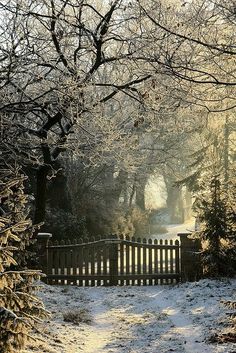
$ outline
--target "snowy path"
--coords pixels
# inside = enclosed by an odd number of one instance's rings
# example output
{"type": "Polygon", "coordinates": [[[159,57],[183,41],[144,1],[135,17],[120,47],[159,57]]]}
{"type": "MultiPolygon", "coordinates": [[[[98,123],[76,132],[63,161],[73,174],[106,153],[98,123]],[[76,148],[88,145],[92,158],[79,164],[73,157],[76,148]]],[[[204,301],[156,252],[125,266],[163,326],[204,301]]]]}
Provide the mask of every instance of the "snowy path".
{"type": "Polygon", "coordinates": [[[89,309],[92,311],[93,315],[92,331],[90,326],[89,332],[86,332],[84,343],[83,351],[87,353],[103,353],[105,348],[110,342],[110,337],[112,336],[114,328],[113,327],[113,323],[110,316],[108,314],[106,305],[104,304],[104,300],[98,295],[97,291],[90,291],[89,309]]]}
{"type": "Polygon", "coordinates": [[[41,296],[53,314],[52,320],[45,323],[44,329],[47,336],[47,340],[41,335],[42,341],[29,346],[23,353],[129,353],[236,353],[236,345],[232,344],[216,345],[205,343],[205,338],[210,336],[219,326],[225,310],[220,304],[220,299],[229,299],[235,296],[236,280],[228,281],[210,281],[204,280],[197,283],[190,283],[177,286],[115,287],[84,288],[74,287],[45,286],[41,296]],[[75,310],[79,308],[84,308],[90,311],[92,316],[92,324],[81,323],[77,325],[63,321],[63,313],[69,310],[75,310]]]}
{"type": "Polygon", "coordinates": [[[186,353],[208,353],[212,352],[212,348],[208,345],[202,342],[203,334],[202,328],[193,323],[179,308],[172,304],[170,302],[166,297],[167,293],[163,290],[156,292],[153,296],[157,301],[158,305],[162,311],[167,314],[174,326],[173,330],[184,338],[184,345],[186,353]]]}
{"type": "MultiPolygon", "coordinates": [[[[173,305],[167,298],[169,291],[168,289],[156,290],[158,288],[153,288],[153,290],[143,288],[139,293],[142,297],[142,301],[135,302],[135,306],[129,303],[129,309],[124,311],[124,305],[119,309],[119,305],[113,297],[113,305],[115,304],[117,309],[114,320],[123,321],[124,324],[120,323],[118,328],[120,333],[116,338],[120,344],[115,342],[113,346],[118,346],[119,350],[109,350],[109,352],[157,352],[167,352],[204,353],[211,353],[215,352],[215,347],[213,348],[203,342],[203,333],[201,327],[193,323],[181,310],[177,305],[173,305]],[[122,337],[124,330],[129,341],[125,343],[122,337]],[[131,328],[132,334],[129,333],[131,328]]],[[[126,298],[133,295],[131,294],[125,294],[126,298]]]]}
{"type": "Polygon", "coordinates": [[[179,233],[184,233],[195,230],[194,229],[194,224],[195,220],[194,219],[190,219],[192,220],[188,220],[186,223],[180,224],[174,224],[166,225],[167,233],[152,235],[151,238],[153,239],[157,239],[170,240],[170,239],[174,240],[178,239],[179,241],[179,237],[176,235],[179,233]]]}

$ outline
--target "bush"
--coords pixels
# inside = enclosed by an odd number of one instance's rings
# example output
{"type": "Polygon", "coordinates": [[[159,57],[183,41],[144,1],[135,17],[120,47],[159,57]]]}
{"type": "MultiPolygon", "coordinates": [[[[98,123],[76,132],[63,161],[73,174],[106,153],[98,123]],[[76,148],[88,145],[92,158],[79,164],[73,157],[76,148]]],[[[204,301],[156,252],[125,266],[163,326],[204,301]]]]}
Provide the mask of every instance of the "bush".
{"type": "Polygon", "coordinates": [[[90,313],[87,309],[83,308],[80,309],[71,310],[67,310],[69,311],[63,313],[63,318],[65,322],[70,322],[74,324],[79,325],[80,323],[84,323],[89,324],[92,322],[92,318],[90,313]]]}
{"type": "Polygon", "coordinates": [[[86,237],[87,235],[85,218],[80,218],[80,219],[69,212],[58,208],[49,208],[46,212],[46,216],[45,223],[43,229],[48,232],[52,233],[54,239],[73,239],[76,237],[86,237]]]}
{"type": "Polygon", "coordinates": [[[135,230],[135,234],[133,235],[140,237],[146,237],[149,233],[149,215],[148,211],[143,211],[139,208],[138,207],[134,207],[131,211],[131,221],[133,225],[135,230]]]}

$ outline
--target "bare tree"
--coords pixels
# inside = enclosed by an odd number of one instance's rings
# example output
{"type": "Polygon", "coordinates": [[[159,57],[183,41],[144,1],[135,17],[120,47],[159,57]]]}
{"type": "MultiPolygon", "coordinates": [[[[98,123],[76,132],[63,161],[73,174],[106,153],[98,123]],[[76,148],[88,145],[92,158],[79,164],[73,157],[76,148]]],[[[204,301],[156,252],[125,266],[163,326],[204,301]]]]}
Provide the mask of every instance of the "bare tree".
{"type": "Polygon", "coordinates": [[[81,141],[74,141],[74,146],[82,155],[89,145],[90,150],[100,143],[104,142],[106,136],[109,143],[109,128],[117,131],[114,140],[118,141],[124,132],[124,124],[121,120],[129,117],[124,117],[116,124],[110,119],[111,115],[107,110],[106,106],[110,100],[117,106],[120,96],[125,95],[140,104],[139,85],[150,78],[149,74],[136,72],[132,62],[133,50],[125,30],[135,20],[123,14],[125,2],[116,0],[109,3],[101,4],[88,1],[63,0],[58,2],[53,0],[47,2],[37,1],[17,1],[11,0],[1,4],[0,9],[2,19],[0,56],[1,66],[1,104],[0,109],[6,120],[12,124],[17,131],[17,137],[21,142],[16,141],[11,147],[18,154],[23,150],[36,161],[36,205],[34,221],[38,223],[44,219],[45,212],[46,190],[47,179],[54,171],[54,162],[68,145],[68,141],[75,129],[80,130],[81,141]],[[106,126],[107,134],[103,133],[106,126]],[[98,135],[98,129],[102,134],[98,135]]]}
{"type": "Polygon", "coordinates": [[[139,60],[148,62],[153,73],[161,72],[169,77],[177,94],[181,93],[183,100],[187,102],[202,106],[211,112],[229,110],[235,108],[235,90],[236,82],[234,64],[236,52],[235,47],[235,8],[233,2],[212,0],[195,0],[190,2],[154,1],[137,0],[140,10],[140,19],[145,33],[147,41],[145,56],[139,56],[139,60]]]}
{"type": "Polygon", "coordinates": [[[232,43],[233,33],[229,31],[227,46],[223,47],[220,41],[220,31],[212,32],[211,36],[204,40],[206,31],[216,27],[223,12],[219,12],[217,19],[210,20],[211,8],[204,7],[201,11],[200,2],[177,7],[176,12],[171,3],[137,1],[133,4],[122,0],[115,0],[110,3],[78,0],[44,1],[18,1],[10,0],[0,5],[0,11],[2,17],[0,55],[1,100],[2,126],[7,124],[8,128],[2,136],[16,155],[23,155],[34,169],[36,174],[35,213],[34,221],[38,223],[44,219],[45,211],[47,180],[56,174],[57,165],[56,160],[64,151],[69,149],[76,153],[85,165],[116,165],[117,170],[131,170],[134,174],[145,160],[161,163],[178,158],[176,144],[181,143],[181,138],[193,123],[188,124],[189,106],[192,102],[202,105],[213,104],[215,109],[222,110],[221,101],[230,108],[232,99],[228,93],[226,99],[222,95],[226,88],[234,89],[233,72],[226,83],[223,70],[229,70],[230,65],[225,69],[219,66],[222,59],[228,55],[233,61],[232,43]],[[9,139],[6,131],[14,131],[14,143],[9,139]],[[183,114],[183,123],[181,127],[175,116],[183,114]],[[151,142],[144,138],[144,133],[148,136],[152,135],[151,142]],[[196,34],[196,27],[202,20],[202,25],[196,34]],[[209,64],[214,56],[214,68],[209,64]],[[215,41],[211,44],[214,33],[215,41]],[[200,80],[205,88],[199,85],[200,80]]]}

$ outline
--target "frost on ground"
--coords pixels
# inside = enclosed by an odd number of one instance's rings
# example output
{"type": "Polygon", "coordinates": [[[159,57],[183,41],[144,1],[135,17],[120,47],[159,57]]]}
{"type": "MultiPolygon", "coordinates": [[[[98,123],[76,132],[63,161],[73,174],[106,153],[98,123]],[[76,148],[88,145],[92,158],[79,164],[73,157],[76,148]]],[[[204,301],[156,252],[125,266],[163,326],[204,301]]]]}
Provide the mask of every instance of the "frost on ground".
{"type": "Polygon", "coordinates": [[[172,240],[180,240],[179,236],[178,238],[178,233],[190,233],[194,231],[195,227],[195,218],[193,218],[188,220],[184,223],[180,224],[169,224],[165,226],[165,227],[167,231],[166,233],[159,234],[155,234],[151,235],[152,240],[153,239],[172,240]]]}
{"type": "Polygon", "coordinates": [[[52,314],[51,320],[46,321],[43,325],[44,336],[36,332],[35,337],[40,338],[28,346],[24,353],[43,353],[132,353],[236,353],[236,343],[213,344],[208,341],[209,337],[220,331],[228,330],[225,323],[225,315],[230,311],[221,304],[221,300],[236,300],[236,279],[230,280],[201,280],[200,282],[188,283],[172,286],[128,287],[108,287],[86,288],[67,286],[53,286],[43,285],[41,295],[47,308],[52,314]],[[64,321],[68,313],[75,321],[64,321]]]}

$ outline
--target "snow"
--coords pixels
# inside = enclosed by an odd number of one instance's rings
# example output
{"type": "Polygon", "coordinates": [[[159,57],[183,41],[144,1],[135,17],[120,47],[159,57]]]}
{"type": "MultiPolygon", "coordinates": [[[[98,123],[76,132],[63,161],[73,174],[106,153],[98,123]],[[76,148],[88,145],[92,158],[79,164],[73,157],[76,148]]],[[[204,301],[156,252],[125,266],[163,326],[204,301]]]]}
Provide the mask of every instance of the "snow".
{"type": "Polygon", "coordinates": [[[190,233],[194,231],[195,225],[195,218],[191,218],[193,219],[190,219],[184,223],[178,224],[169,224],[165,226],[165,227],[167,231],[166,233],[159,234],[155,234],[150,237],[153,239],[173,240],[178,240],[180,239],[177,234],[180,233],[190,233]]]}
{"type": "Polygon", "coordinates": [[[43,353],[130,353],[236,353],[236,344],[231,343],[219,344],[210,344],[207,339],[217,331],[227,330],[224,319],[225,313],[230,311],[221,304],[221,300],[236,300],[236,279],[208,280],[204,279],[198,282],[186,283],[168,286],[155,286],[99,287],[87,288],[72,286],[56,286],[42,285],[41,297],[52,314],[51,319],[47,319],[42,326],[44,334],[35,332],[34,336],[41,339],[30,344],[22,353],[43,353]],[[75,324],[63,321],[63,313],[69,311],[75,311],[82,308],[89,311],[93,322],[75,324]]]}

